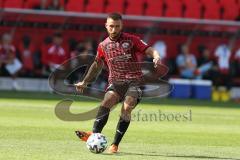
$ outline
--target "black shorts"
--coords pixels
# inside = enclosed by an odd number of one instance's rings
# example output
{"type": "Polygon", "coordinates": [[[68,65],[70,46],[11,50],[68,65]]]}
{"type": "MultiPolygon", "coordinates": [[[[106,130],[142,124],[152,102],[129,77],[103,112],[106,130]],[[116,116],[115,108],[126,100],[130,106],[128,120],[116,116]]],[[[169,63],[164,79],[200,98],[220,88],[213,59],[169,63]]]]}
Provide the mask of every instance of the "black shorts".
{"type": "Polygon", "coordinates": [[[137,84],[132,82],[114,82],[116,83],[109,84],[109,85],[106,90],[106,92],[109,91],[115,91],[120,97],[120,102],[122,102],[125,98],[126,96],[130,96],[136,98],[137,98],[137,103],[139,103],[141,101],[142,91],[140,88],[141,87],[137,84]]]}

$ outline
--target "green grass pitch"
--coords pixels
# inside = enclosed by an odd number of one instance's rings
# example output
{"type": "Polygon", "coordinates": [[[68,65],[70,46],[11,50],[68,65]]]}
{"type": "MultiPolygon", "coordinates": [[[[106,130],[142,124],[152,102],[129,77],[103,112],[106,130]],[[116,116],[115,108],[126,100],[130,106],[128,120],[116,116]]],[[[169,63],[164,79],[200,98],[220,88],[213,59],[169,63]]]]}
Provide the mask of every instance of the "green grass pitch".
{"type": "MultiPolygon", "coordinates": [[[[173,160],[177,159],[188,160],[208,159],[215,160],[240,160],[240,106],[233,103],[213,103],[209,101],[191,100],[156,99],[143,101],[134,111],[135,118],[131,123],[129,129],[120,145],[120,152],[115,155],[110,155],[105,152],[102,154],[94,154],[89,152],[84,143],[78,140],[74,133],[75,129],[91,130],[93,121],[77,122],[67,122],[59,120],[54,113],[54,107],[60,101],[62,97],[46,93],[18,92],[0,91],[0,160],[100,160],[163,160],[173,160]],[[153,115],[159,116],[159,112],[169,115],[179,115],[183,117],[169,121],[150,116],[153,115]],[[140,111],[140,116],[137,115],[140,111]]],[[[103,131],[107,138],[110,145],[113,138],[120,110],[120,105],[111,114],[108,122],[103,131]]],[[[98,102],[81,98],[77,98],[72,107],[72,112],[77,113],[86,111],[93,107],[97,106],[98,102]]]]}

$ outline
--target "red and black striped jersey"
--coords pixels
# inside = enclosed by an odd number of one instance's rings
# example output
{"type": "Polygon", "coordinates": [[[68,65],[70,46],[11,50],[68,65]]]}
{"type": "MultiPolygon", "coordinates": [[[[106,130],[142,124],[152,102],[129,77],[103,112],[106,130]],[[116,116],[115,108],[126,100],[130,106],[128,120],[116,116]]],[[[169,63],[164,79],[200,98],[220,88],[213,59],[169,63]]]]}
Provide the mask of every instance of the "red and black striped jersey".
{"type": "Polygon", "coordinates": [[[119,37],[116,40],[112,40],[108,37],[103,41],[99,44],[96,59],[98,61],[101,59],[105,61],[105,64],[107,64],[109,71],[109,75],[108,80],[110,84],[114,81],[122,81],[137,80],[141,79],[143,75],[142,73],[140,64],[138,63],[137,54],[143,54],[145,51],[149,46],[144,42],[137,36],[131,34],[125,33],[121,33],[119,37]]]}

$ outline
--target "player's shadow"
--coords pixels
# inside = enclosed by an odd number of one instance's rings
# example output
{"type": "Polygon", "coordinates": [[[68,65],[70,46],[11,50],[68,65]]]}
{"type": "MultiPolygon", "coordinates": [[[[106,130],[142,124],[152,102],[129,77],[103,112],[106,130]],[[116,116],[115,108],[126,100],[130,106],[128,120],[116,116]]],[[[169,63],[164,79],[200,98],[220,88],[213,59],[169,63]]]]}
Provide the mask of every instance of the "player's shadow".
{"type": "MultiPolygon", "coordinates": [[[[240,160],[240,159],[233,158],[219,157],[213,156],[209,156],[193,155],[166,155],[162,154],[146,153],[141,153],[125,152],[120,152],[118,153],[113,155],[119,156],[129,155],[138,156],[156,157],[164,157],[179,158],[194,158],[209,159],[224,160],[240,160]]],[[[105,155],[112,155],[114,154],[106,154],[105,152],[105,155]]]]}

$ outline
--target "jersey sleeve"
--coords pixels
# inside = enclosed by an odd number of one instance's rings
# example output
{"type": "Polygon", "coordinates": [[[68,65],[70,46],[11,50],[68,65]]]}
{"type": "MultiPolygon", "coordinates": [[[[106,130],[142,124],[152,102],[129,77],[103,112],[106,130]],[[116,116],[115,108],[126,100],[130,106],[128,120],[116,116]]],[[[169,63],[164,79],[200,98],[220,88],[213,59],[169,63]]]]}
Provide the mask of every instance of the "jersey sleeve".
{"type": "Polygon", "coordinates": [[[149,45],[139,38],[140,37],[134,36],[133,39],[134,46],[136,50],[137,51],[141,53],[143,53],[149,46],[149,45]]]}
{"type": "Polygon", "coordinates": [[[104,60],[104,52],[101,45],[99,43],[97,50],[97,54],[95,58],[95,61],[99,62],[100,60],[104,60]]]}

